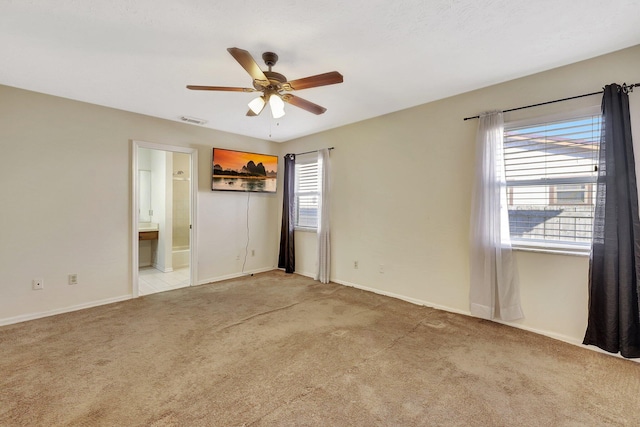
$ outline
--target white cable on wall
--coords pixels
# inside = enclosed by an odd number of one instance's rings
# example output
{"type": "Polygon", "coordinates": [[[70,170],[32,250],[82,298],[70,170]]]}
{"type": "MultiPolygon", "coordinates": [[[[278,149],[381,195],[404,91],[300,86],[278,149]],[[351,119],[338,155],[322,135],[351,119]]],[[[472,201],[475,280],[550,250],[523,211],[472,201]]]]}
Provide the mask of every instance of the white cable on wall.
{"type": "Polygon", "coordinates": [[[247,259],[248,254],[249,240],[250,236],[249,229],[249,218],[250,196],[251,192],[247,192],[247,199],[246,218],[247,240],[246,239],[245,254],[244,259],[242,267],[241,274],[244,274],[244,270],[247,259]]]}

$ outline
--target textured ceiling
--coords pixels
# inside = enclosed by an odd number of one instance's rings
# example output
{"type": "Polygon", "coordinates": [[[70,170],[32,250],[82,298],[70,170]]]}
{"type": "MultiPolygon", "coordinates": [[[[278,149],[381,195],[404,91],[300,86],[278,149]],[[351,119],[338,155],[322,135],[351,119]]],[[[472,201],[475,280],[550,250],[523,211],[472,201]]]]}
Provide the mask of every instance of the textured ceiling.
{"type": "Polygon", "coordinates": [[[0,84],[8,85],[172,120],[184,115],[207,119],[207,127],[273,141],[284,141],[607,53],[640,43],[638,0],[484,0],[327,0],[323,1],[273,0],[268,2],[208,0],[1,0],[0,5],[0,84]],[[260,117],[246,117],[247,103],[257,95],[249,93],[188,91],[186,84],[251,87],[251,79],[226,50],[230,46],[248,50],[262,67],[261,53],[274,50],[281,57],[273,70],[286,75],[290,80],[336,70],[345,76],[342,84],[298,91],[294,94],[326,107],[327,113],[317,116],[287,104],[285,117],[274,121],[267,110],[260,117]]]}

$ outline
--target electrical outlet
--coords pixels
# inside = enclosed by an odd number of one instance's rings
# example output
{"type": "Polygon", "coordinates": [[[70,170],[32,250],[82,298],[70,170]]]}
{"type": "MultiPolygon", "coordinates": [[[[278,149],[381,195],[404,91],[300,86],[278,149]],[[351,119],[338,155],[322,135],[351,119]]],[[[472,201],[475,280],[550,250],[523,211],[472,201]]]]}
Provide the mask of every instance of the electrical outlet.
{"type": "Polygon", "coordinates": [[[384,266],[383,264],[379,264],[379,272],[380,274],[384,274],[384,266]]]}
{"type": "Polygon", "coordinates": [[[33,279],[32,284],[32,289],[35,290],[42,290],[43,288],[43,279],[41,278],[37,278],[39,279],[33,279]]]}
{"type": "Polygon", "coordinates": [[[358,269],[359,268],[359,264],[358,261],[354,261],[354,265],[353,267],[354,269],[358,269]]]}
{"type": "Polygon", "coordinates": [[[236,261],[240,261],[240,255],[237,255],[236,260],[236,261]]]}
{"type": "Polygon", "coordinates": [[[74,285],[78,284],[78,278],[76,273],[74,273],[68,275],[68,284],[70,285],[74,285]]]}
{"type": "Polygon", "coordinates": [[[255,256],[255,251],[253,248],[251,251],[251,255],[252,257],[255,256]]]}

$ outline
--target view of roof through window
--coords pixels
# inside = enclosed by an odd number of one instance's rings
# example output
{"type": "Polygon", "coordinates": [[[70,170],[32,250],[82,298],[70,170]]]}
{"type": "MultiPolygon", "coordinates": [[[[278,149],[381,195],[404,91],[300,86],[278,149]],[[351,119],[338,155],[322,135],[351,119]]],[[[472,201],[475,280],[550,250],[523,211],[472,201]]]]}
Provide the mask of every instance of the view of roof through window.
{"type": "Polygon", "coordinates": [[[560,243],[574,245],[587,245],[591,243],[601,122],[600,114],[573,119],[505,129],[504,138],[504,156],[511,235],[514,243],[560,243]]]}

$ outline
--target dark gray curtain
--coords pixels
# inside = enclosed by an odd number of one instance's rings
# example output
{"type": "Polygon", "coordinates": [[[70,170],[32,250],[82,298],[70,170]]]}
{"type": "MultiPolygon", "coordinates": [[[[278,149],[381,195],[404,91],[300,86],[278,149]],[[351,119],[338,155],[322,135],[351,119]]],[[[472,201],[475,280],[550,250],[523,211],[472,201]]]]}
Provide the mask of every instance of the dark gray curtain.
{"type": "Polygon", "coordinates": [[[640,227],[634,157],[632,143],[628,94],[616,83],[605,87],[602,104],[603,118],[594,224],[594,235],[590,262],[589,283],[589,306],[588,325],[583,343],[597,346],[609,352],[618,353],[627,358],[640,357],[640,302],[638,298],[638,280],[640,276],[640,227]]]}
{"type": "Polygon", "coordinates": [[[284,158],[284,180],[283,201],[282,220],[280,246],[278,268],[284,268],[287,273],[293,273],[295,269],[294,223],[295,207],[294,193],[295,181],[295,154],[287,154],[284,158]]]}

